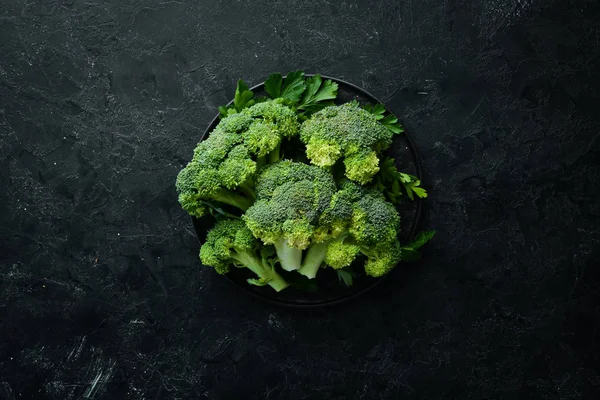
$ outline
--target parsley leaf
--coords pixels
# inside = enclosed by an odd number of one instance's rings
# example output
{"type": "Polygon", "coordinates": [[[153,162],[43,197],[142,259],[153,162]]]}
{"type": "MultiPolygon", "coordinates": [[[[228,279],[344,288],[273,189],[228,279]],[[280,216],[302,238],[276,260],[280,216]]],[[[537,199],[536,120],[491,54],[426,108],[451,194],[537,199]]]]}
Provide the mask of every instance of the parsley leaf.
{"type": "Polygon", "coordinates": [[[393,114],[389,114],[379,121],[387,128],[394,133],[397,134],[404,132],[403,128],[398,121],[397,116],[396,118],[393,114]]]}
{"type": "Polygon", "coordinates": [[[363,108],[373,114],[377,120],[381,120],[384,118],[384,114],[386,110],[385,106],[382,105],[384,104],[377,104],[373,106],[369,104],[367,104],[363,106],[363,108]]]}
{"type": "Polygon", "coordinates": [[[435,236],[436,232],[436,231],[431,230],[433,231],[421,231],[412,242],[407,245],[403,246],[406,248],[410,248],[416,250],[420,248],[429,241],[435,236]]]}
{"type": "Polygon", "coordinates": [[[353,284],[353,279],[355,275],[354,271],[341,269],[342,270],[337,270],[337,274],[338,276],[339,282],[344,284],[347,287],[351,287],[353,284]]]}
{"type": "Polygon", "coordinates": [[[414,200],[415,196],[419,198],[426,198],[427,194],[426,190],[420,186],[421,182],[416,176],[400,172],[396,168],[394,159],[390,157],[385,157],[380,163],[380,170],[375,176],[373,183],[374,188],[384,193],[391,203],[399,204],[405,192],[410,200],[414,200]]]}
{"type": "Polygon", "coordinates": [[[282,83],[283,79],[280,73],[273,73],[266,79],[264,84],[265,90],[269,95],[273,99],[281,97],[282,83]]]}
{"type": "Polygon", "coordinates": [[[418,261],[421,257],[421,253],[417,250],[434,237],[436,233],[435,231],[421,231],[413,241],[408,244],[401,247],[402,251],[401,256],[403,261],[410,262],[418,261]]]}
{"type": "Polygon", "coordinates": [[[227,116],[241,111],[242,109],[247,108],[255,104],[257,102],[252,98],[254,98],[254,94],[248,87],[244,81],[240,79],[237,84],[233,105],[229,106],[219,106],[218,108],[221,119],[227,116]]]}
{"type": "Polygon", "coordinates": [[[325,107],[333,104],[332,100],[337,97],[338,89],[338,84],[331,81],[330,79],[323,82],[321,76],[317,74],[317,75],[307,78],[306,79],[306,89],[299,103],[298,110],[304,110],[308,113],[313,113],[325,107]]]}
{"type": "Polygon", "coordinates": [[[220,106],[218,107],[219,113],[219,117],[222,118],[226,117],[228,114],[228,110],[230,109],[226,106],[220,106]]]}
{"type": "Polygon", "coordinates": [[[398,134],[404,131],[403,127],[400,124],[396,116],[392,114],[385,115],[386,109],[383,104],[378,104],[374,105],[366,104],[363,108],[373,114],[378,121],[383,125],[391,131],[396,134],[398,134]]]}
{"type": "Polygon", "coordinates": [[[302,95],[306,88],[306,85],[304,81],[304,72],[299,70],[294,72],[290,72],[286,77],[283,82],[283,86],[280,97],[287,99],[294,103],[299,101],[302,95]]]}
{"type": "Polygon", "coordinates": [[[402,183],[409,198],[413,201],[415,195],[420,198],[427,198],[427,194],[426,190],[420,187],[421,181],[415,176],[408,174],[399,172],[399,178],[402,183]]]}
{"type": "Polygon", "coordinates": [[[238,112],[245,108],[249,107],[255,103],[252,101],[254,94],[248,87],[243,80],[238,80],[234,100],[234,107],[238,112]]]}
{"type": "Polygon", "coordinates": [[[306,84],[304,80],[304,72],[299,70],[294,72],[290,72],[284,79],[278,72],[270,75],[265,82],[265,90],[272,99],[283,98],[287,100],[292,105],[297,104],[306,88],[306,84]]]}

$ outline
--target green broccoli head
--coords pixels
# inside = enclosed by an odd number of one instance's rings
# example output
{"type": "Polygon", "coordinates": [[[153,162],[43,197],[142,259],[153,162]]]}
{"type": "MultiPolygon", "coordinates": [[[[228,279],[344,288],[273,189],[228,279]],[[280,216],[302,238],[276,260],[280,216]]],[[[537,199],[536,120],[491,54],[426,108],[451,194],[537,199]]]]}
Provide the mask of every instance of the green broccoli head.
{"type": "Polygon", "coordinates": [[[286,160],[268,167],[259,175],[256,188],[257,202],[245,212],[243,218],[251,232],[267,244],[274,244],[283,269],[291,270],[298,269],[300,265],[302,251],[315,242],[319,241],[320,237],[316,233],[319,228],[319,217],[329,205],[332,197],[336,191],[335,181],[330,173],[318,167],[286,160]]]}
{"type": "Polygon", "coordinates": [[[296,114],[293,110],[277,101],[268,101],[259,103],[249,108],[243,110],[243,113],[256,120],[272,124],[272,126],[282,138],[290,138],[296,136],[299,132],[300,126],[296,114]]]}
{"type": "Polygon", "coordinates": [[[177,177],[176,183],[176,187],[178,194],[178,200],[184,210],[193,216],[199,218],[206,214],[208,210],[207,205],[198,194],[197,186],[199,186],[198,179],[199,172],[201,169],[200,165],[196,162],[190,162],[185,168],[181,170],[177,177]]]}
{"type": "Polygon", "coordinates": [[[193,216],[201,217],[212,209],[220,207],[219,202],[245,211],[254,201],[255,197],[253,186],[256,174],[265,164],[278,161],[281,155],[280,147],[283,139],[298,135],[299,125],[295,112],[279,102],[269,100],[223,118],[207,138],[196,146],[193,159],[179,174],[176,186],[182,207],[193,216]]]}
{"type": "Polygon", "coordinates": [[[364,192],[363,196],[354,203],[352,221],[349,231],[352,236],[353,242],[367,258],[364,267],[366,274],[375,277],[380,277],[394,268],[401,259],[401,251],[398,236],[400,225],[400,217],[394,205],[387,201],[382,193],[369,189],[364,192]]]}
{"type": "Polygon", "coordinates": [[[330,244],[326,252],[324,260],[326,264],[335,269],[342,269],[349,266],[360,253],[360,247],[350,241],[341,241],[335,241],[330,244]]]}
{"type": "Polygon", "coordinates": [[[200,250],[200,258],[203,264],[214,268],[217,273],[222,274],[228,273],[232,267],[247,268],[256,274],[259,279],[250,279],[249,283],[260,284],[267,284],[279,291],[288,286],[287,282],[274,270],[273,263],[268,260],[268,251],[262,249],[261,245],[242,221],[225,219],[220,221],[208,232],[206,240],[200,250]]]}
{"type": "Polygon", "coordinates": [[[257,169],[257,164],[251,157],[250,153],[245,145],[241,144],[235,147],[229,152],[228,156],[220,165],[218,171],[222,184],[222,185],[228,189],[235,189],[249,182],[251,182],[257,169]]]}
{"type": "Polygon", "coordinates": [[[249,126],[248,130],[244,132],[244,143],[251,152],[259,157],[265,156],[279,147],[282,137],[274,123],[261,120],[256,120],[249,126]]]}
{"type": "Polygon", "coordinates": [[[382,194],[374,190],[368,190],[359,200],[354,203],[353,208],[352,222],[350,226],[349,231],[360,246],[371,247],[384,243],[388,243],[397,241],[397,237],[400,227],[400,217],[394,205],[387,201],[382,194]]]}
{"type": "Polygon", "coordinates": [[[351,182],[351,185],[341,185],[341,188],[332,196],[328,206],[319,217],[319,228],[315,234],[319,237],[319,241],[323,241],[337,237],[347,231],[352,221],[353,209],[353,204],[357,199],[355,191],[355,184],[351,182]]]}
{"type": "Polygon", "coordinates": [[[377,153],[387,148],[391,145],[393,133],[379,122],[374,115],[355,104],[347,103],[339,106],[330,106],[316,113],[308,120],[303,123],[300,132],[300,138],[306,145],[306,154],[313,164],[323,167],[331,166],[340,159],[344,159],[346,174],[348,178],[361,184],[367,184],[379,170],[379,160],[377,153]]]}
{"type": "Polygon", "coordinates": [[[253,191],[248,190],[254,178],[257,166],[255,161],[251,159],[248,150],[240,143],[239,135],[220,131],[197,145],[193,159],[180,171],[176,183],[176,189],[179,195],[179,201],[183,208],[191,215],[197,217],[203,216],[212,208],[221,203],[244,210],[248,208],[254,201],[253,191]]]}
{"type": "Polygon", "coordinates": [[[296,136],[299,132],[299,123],[296,114],[293,110],[278,102],[272,101],[265,101],[243,110],[241,113],[244,117],[238,117],[249,119],[250,123],[246,126],[242,134],[245,144],[251,153],[259,157],[264,157],[271,154],[271,159],[278,160],[280,155],[280,147],[283,140],[296,136]]]}
{"type": "Polygon", "coordinates": [[[368,257],[365,263],[364,268],[366,274],[373,277],[381,277],[389,272],[401,261],[402,257],[401,244],[396,240],[368,249],[361,248],[361,252],[368,257]]]}
{"type": "Polygon", "coordinates": [[[256,188],[257,202],[245,212],[244,219],[252,232],[266,243],[274,243],[283,238],[293,248],[304,249],[314,240],[313,235],[319,223],[319,217],[329,205],[332,197],[336,191],[336,185],[331,174],[315,166],[284,160],[265,169],[258,177],[256,188]]]}

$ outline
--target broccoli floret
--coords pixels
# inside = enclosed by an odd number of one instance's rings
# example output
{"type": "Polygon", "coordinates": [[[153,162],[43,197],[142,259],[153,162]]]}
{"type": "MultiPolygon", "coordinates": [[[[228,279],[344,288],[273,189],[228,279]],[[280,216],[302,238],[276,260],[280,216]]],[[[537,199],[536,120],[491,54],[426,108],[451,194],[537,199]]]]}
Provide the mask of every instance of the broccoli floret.
{"type": "Polygon", "coordinates": [[[222,119],[206,140],[199,143],[195,149],[193,159],[178,175],[176,187],[181,205],[187,212],[196,217],[201,217],[214,208],[220,208],[220,202],[244,211],[253,204],[255,199],[254,182],[258,170],[267,164],[277,162],[281,156],[280,146],[283,139],[292,137],[299,132],[299,124],[294,111],[276,101],[259,103],[238,113],[232,114],[222,119]]]}
{"type": "Polygon", "coordinates": [[[324,260],[326,264],[335,269],[342,269],[349,266],[360,253],[360,247],[354,243],[349,235],[341,235],[339,239],[331,243],[326,252],[324,260]]]}
{"type": "Polygon", "coordinates": [[[277,101],[267,101],[255,105],[242,111],[245,118],[249,118],[251,121],[243,134],[245,143],[251,153],[256,154],[259,166],[275,163],[281,159],[281,145],[283,140],[296,136],[299,132],[300,126],[295,112],[289,108],[277,101]]]}
{"type": "Polygon", "coordinates": [[[361,184],[367,184],[379,170],[379,160],[378,153],[387,148],[391,145],[393,133],[379,122],[374,115],[355,104],[348,103],[338,106],[330,106],[316,113],[309,119],[303,123],[300,132],[300,138],[306,145],[306,154],[313,164],[323,167],[332,167],[340,158],[344,161],[346,177],[361,184]]]}
{"type": "Polygon", "coordinates": [[[274,262],[268,258],[268,250],[262,250],[260,244],[241,220],[232,220],[226,219],[220,221],[208,232],[206,240],[200,250],[200,258],[203,264],[214,268],[217,273],[222,274],[228,273],[232,266],[239,268],[247,268],[257,275],[258,279],[248,279],[249,283],[260,286],[267,284],[278,292],[290,285],[275,271],[274,262]]]}
{"type": "Polygon", "coordinates": [[[247,225],[254,235],[265,243],[274,245],[282,268],[289,271],[299,269],[302,264],[302,251],[322,239],[316,235],[319,225],[319,217],[329,205],[332,197],[336,190],[336,185],[331,174],[321,168],[301,163],[285,160],[266,168],[258,178],[256,188],[257,202],[245,212],[243,218],[247,225]]]}
{"type": "Polygon", "coordinates": [[[207,213],[211,208],[218,207],[220,202],[245,211],[255,201],[251,183],[256,169],[256,163],[249,157],[248,153],[236,138],[236,134],[222,132],[217,135],[212,135],[196,147],[194,157],[178,175],[176,183],[176,188],[179,195],[179,201],[183,208],[192,216],[201,217],[207,213]]]}
{"type": "Polygon", "coordinates": [[[393,268],[400,260],[400,252],[395,250],[400,248],[397,236],[400,225],[400,217],[394,206],[385,200],[382,194],[374,190],[364,188],[350,181],[345,181],[340,183],[340,189],[332,198],[330,207],[323,212],[319,221],[323,231],[321,245],[311,247],[305,258],[303,265],[299,272],[310,278],[314,278],[323,262],[335,269],[342,269],[348,266],[361,254],[366,255],[365,272],[370,276],[381,276],[393,268]]]}
{"type": "Polygon", "coordinates": [[[361,246],[361,253],[367,256],[367,259],[364,265],[364,269],[367,275],[374,277],[380,277],[391,271],[402,259],[402,252],[400,243],[396,240],[392,240],[392,241],[372,247],[361,246]]]}

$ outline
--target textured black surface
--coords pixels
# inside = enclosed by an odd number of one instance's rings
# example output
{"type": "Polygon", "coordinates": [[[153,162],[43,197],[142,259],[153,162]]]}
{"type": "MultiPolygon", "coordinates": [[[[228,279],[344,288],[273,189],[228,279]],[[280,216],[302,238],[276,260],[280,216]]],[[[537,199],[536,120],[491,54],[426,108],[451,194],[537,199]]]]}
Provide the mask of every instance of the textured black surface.
{"type": "Polygon", "coordinates": [[[598,1],[530,0],[292,2],[288,1],[46,1],[4,0],[0,5],[0,398],[4,399],[335,399],[454,398],[591,399],[599,396],[600,168],[599,164],[600,8],[598,1]],[[271,72],[297,69],[337,76],[362,86],[387,102],[408,128],[420,149],[431,198],[426,209],[426,225],[439,230],[423,261],[387,280],[381,289],[343,307],[306,312],[276,308],[244,296],[209,270],[198,269],[196,241],[188,218],[177,205],[172,182],[217,106],[227,100],[239,76],[254,84],[271,72]]]}

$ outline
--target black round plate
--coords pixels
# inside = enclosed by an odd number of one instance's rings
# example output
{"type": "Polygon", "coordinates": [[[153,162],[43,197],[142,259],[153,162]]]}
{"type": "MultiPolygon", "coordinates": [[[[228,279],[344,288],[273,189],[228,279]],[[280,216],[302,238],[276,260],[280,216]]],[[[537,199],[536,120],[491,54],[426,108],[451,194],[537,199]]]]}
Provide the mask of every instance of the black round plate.
{"type": "MultiPolygon", "coordinates": [[[[317,307],[337,304],[354,298],[364,293],[381,282],[386,277],[376,278],[367,277],[364,273],[355,277],[352,287],[347,287],[339,282],[336,272],[330,268],[322,268],[314,282],[318,288],[301,288],[307,281],[300,281],[278,293],[268,286],[260,287],[250,285],[245,280],[252,276],[247,269],[235,269],[226,275],[229,281],[251,295],[275,304],[292,307],[317,307]]],[[[416,147],[405,132],[399,135],[395,135],[392,146],[388,151],[390,156],[394,157],[399,170],[421,178],[421,167],[416,147]]],[[[414,237],[421,215],[421,200],[403,202],[398,208],[401,216],[402,226],[400,237],[402,241],[406,241],[414,237]]],[[[372,104],[383,103],[365,90],[355,85],[336,78],[321,76],[336,82],[339,86],[336,104],[341,104],[356,99],[362,104],[368,103],[372,104]]],[[[194,229],[200,243],[204,241],[208,230],[212,227],[214,221],[211,216],[202,218],[192,218],[194,229]]],[[[201,141],[220,123],[218,114],[209,125],[200,139],[201,141]]],[[[251,88],[255,95],[265,95],[264,82],[251,88]]],[[[294,273],[288,273],[293,275],[285,275],[286,279],[301,275],[294,273]]]]}

